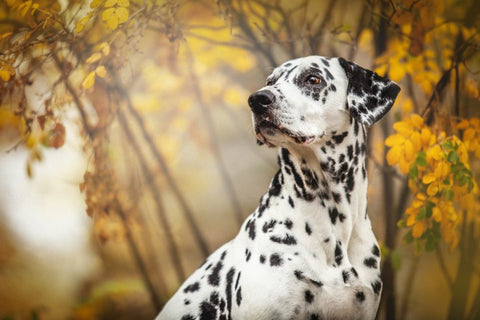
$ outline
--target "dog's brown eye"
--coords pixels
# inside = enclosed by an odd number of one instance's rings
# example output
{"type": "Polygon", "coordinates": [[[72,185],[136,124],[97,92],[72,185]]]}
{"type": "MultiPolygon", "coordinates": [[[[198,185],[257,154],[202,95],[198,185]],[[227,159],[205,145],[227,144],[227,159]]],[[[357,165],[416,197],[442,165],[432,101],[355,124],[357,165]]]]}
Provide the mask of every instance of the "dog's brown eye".
{"type": "Polygon", "coordinates": [[[320,83],[320,78],[316,76],[311,75],[307,77],[306,81],[307,83],[312,85],[316,85],[320,83]]]}

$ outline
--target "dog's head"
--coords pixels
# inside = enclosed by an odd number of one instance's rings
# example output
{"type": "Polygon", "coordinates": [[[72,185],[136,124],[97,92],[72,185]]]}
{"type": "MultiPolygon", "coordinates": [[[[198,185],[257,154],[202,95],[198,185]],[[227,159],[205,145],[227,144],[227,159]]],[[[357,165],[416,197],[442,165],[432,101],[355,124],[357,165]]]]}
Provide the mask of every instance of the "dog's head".
{"type": "Polygon", "coordinates": [[[248,97],[248,103],[252,111],[255,130],[259,144],[265,143],[270,146],[284,146],[292,143],[299,144],[310,144],[321,141],[325,137],[342,128],[350,121],[350,117],[361,124],[370,126],[384,116],[392,106],[400,88],[393,82],[342,58],[327,58],[319,56],[311,56],[288,61],[276,68],[267,79],[266,86],[248,97]]]}

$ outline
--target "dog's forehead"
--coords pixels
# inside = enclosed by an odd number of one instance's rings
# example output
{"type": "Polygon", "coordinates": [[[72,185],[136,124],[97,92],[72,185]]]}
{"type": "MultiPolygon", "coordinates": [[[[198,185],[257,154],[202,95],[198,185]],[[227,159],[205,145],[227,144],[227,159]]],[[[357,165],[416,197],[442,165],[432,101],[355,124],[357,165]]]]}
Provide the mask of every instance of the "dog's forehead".
{"type": "Polygon", "coordinates": [[[286,79],[290,77],[290,75],[294,76],[308,69],[318,69],[320,70],[329,68],[334,58],[330,58],[321,56],[309,56],[290,60],[285,62],[273,70],[273,72],[266,79],[276,79],[283,78],[284,74],[286,79]]]}

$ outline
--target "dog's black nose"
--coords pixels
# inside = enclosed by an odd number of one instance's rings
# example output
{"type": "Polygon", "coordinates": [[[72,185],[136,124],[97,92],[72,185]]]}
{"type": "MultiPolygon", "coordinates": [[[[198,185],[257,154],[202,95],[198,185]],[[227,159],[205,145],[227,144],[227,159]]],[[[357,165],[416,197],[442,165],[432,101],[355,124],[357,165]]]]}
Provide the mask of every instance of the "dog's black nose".
{"type": "Polygon", "coordinates": [[[267,90],[262,90],[254,93],[250,95],[248,99],[248,103],[252,111],[257,114],[261,114],[263,113],[274,103],[275,99],[275,95],[271,92],[267,90]]]}

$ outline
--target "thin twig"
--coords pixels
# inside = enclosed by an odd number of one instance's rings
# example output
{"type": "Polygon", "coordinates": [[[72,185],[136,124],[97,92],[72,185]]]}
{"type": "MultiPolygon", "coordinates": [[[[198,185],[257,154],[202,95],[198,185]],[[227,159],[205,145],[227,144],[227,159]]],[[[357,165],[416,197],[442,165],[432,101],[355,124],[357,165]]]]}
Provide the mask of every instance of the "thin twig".
{"type": "Polygon", "coordinates": [[[206,124],[211,146],[213,151],[213,155],[218,166],[219,172],[231,203],[235,216],[235,218],[239,226],[243,223],[243,219],[241,206],[233,186],[231,179],[220,151],[219,145],[212,117],[209,109],[206,105],[201,91],[199,85],[199,80],[197,75],[194,70],[193,63],[193,57],[191,52],[187,45],[186,53],[187,51],[187,56],[189,75],[192,84],[193,92],[197,103],[201,110],[202,115],[206,124]]]}

